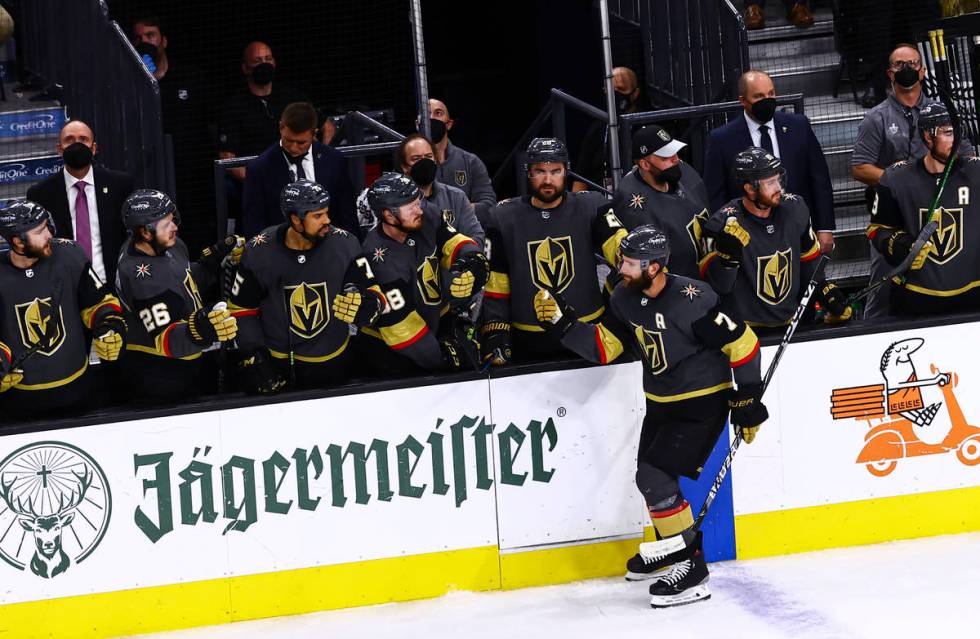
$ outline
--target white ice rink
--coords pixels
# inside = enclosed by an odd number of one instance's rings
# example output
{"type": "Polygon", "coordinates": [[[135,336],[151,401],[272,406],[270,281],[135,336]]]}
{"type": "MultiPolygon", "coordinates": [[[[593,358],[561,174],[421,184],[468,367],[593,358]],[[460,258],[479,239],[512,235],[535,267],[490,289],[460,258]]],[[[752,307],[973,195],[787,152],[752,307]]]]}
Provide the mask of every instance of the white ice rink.
{"type": "Polygon", "coordinates": [[[455,593],[435,599],[280,618],[146,636],[164,639],[252,639],[350,638],[395,639],[464,637],[468,639],[530,638],[593,639],[611,637],[668,637],[680,639],[722,638],[863,639],[950,639],[980,636],[980,532],[765,559],[710,564],[711,600],[677,608],[658,610],[650,609],[646,583],[631,584],[618,577],[557,586],[491,593],[455,593]]]}

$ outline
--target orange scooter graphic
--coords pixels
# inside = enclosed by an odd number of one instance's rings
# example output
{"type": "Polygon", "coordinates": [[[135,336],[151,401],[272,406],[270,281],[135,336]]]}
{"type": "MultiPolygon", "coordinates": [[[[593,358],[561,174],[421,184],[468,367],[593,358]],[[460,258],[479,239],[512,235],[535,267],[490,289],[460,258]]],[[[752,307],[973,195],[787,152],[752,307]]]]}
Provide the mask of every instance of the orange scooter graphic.
{"type": "Polygon", "coordinates": [[[924,343],[919,337],[894,343],[882,357],[882,372],[887,384],[833,390],[832,413],[835,420],[851,418],[867,422],[871,429],[865,434],[865,444],[855,462],[864,465],[872,475],[883,477],[893,472],[901,459],[956,451],[957,459],[966,466],[980,465],[980,428],[968,424],[954,393],[959,377],[954,373],[941,372],[934,365],[930,366],[933,378],[918,379],[909,357],[924,343]],[[880,419],[888,420],[871,426],[880,419]]]}

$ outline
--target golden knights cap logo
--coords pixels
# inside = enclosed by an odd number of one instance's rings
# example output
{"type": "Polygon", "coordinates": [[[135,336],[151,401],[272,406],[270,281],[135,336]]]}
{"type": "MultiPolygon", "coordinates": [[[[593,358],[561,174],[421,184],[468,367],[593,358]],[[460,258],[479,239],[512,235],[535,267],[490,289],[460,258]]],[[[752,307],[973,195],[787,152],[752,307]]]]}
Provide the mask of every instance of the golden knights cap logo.
{"type": "MultiPolygon", "coordinates": [[[[937,264],[943,264],[951,260],[963,250],[963,208],[952,209],[938,208],[938,227],[930,238],[934,246],[929,253],[927,259],[937,264]]],[[[920,228],[926,224],[928,219],[928,209],[919,209],[920,228]]]]}
{"type": "Polygon", "coordinates": [[[51,304],[53,299],[49,298],[36,298],[30,302],[15,305],[15,311],[23,345],[27,348],[31,348],[38,344],[43,344],[37,352],[46,356],[52,356],[64,342],[65,336],[63,313],[62,308],[52,309],[51,304]]]}
{"type": "Polygon", "coordinates": [[[8,455],[0,464],[0,530],[6,531],[0,539],[0,558],[18,571],[29,570],[41,578],[54,578],[85,560],[98,547],[108,527],[111,514],[111,493],[105,474],[91,456],[70,444],[49,441],[27,445],[8,455]]]}
{"type": "Polygon", "coordinates": [[[634,324],[634,332],[637,340],[641,347],[652,374],[656,375],[662,373],[668,365],[661,331],[651,331],[646,329],[641,325],[634,324]]]}
{"type": "Polygon", "coordinates": [[[290,329],[294,334],[306,339],[311,339],[321,332],[329,322],[330,316],[330,308],[327,288],[325,282],[310,284],[304,283],[297,285],[284,287],[285,305],[288,310],[290,329]]]}
{"type": "Polygon", "coordinates": [[[439,270],[439,258],[434,254],[423,259],[422,264],[417,268],[417,285],[423,301],[426,305],[438,305],[442,302],[440,273],[439,270]]]}
{"type": "Polygon", "coordinates": [[[570,235],[557,238],[548,237],[543,240],[528,242],[528,253],[532,283],[538,288],[548,290],[564,291],[574,277],[574,256],[570,235]]]}
{"type": "Polygon", "coordinates": [[[792,252],[790,248],[784,251],[778,251],[774,254],[757,258],[757,296],[770,305],[778,305],[787,298],[791,288],[793,271],[791,263],[792,259],[792,252]]]}

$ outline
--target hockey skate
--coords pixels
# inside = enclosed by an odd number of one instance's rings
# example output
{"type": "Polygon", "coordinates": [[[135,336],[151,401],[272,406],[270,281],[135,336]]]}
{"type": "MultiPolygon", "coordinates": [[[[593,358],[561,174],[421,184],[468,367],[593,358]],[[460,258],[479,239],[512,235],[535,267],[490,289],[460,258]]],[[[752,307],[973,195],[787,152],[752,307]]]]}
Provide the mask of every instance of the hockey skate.
{"type": "Polygon", "coordinates": [[[661,541],[654,543],[641,543],[638,553],[628,560],[626,565],[627,571],[625,578],[628,581],[641,581],[659,578],[664,575],[671,566],[689,557],[691,553],[690,549],[685,543],[681,535],[670,538],[670,544],[665,546],[665,542],[661,541]]]}
{"type": "Polygon", "coordinates": [[[711,598],[710,592],[707,586],[709,575],[700,543],[692,556],[672,565],[667,573],[663,575],[654,583],[650,587],[649,591],[651,595],[651,608],[663,608],[684,605],[711,598]]]}

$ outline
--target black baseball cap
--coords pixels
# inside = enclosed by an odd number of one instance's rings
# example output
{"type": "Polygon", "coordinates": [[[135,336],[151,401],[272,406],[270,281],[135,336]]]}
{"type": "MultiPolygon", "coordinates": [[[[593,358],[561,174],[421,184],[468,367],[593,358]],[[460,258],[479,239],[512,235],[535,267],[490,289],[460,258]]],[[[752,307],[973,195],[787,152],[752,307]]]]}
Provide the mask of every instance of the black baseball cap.
{"type": "Polygon", "coordinates": [[[672,138],[670,134],[664,128],[657,125],[649,125],[638,130],[632,137],[632,151],[633,159],[637,160],[653,154],[663,158],[668,158],[678,153],[686,144],[672,138]]]}

